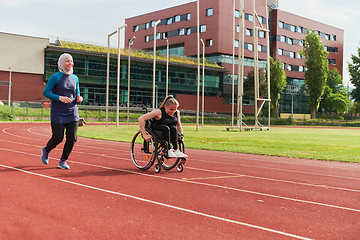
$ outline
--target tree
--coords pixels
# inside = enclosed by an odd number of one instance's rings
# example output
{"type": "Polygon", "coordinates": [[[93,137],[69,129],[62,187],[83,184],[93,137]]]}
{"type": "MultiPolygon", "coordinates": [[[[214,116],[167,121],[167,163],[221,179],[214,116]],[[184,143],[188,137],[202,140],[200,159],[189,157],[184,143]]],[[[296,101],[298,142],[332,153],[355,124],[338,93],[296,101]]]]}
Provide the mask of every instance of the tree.
{"type": "Polygon", "coordinates": [[[332,69],[334,70],[328,70],[327,77],[327,81],[323,96],[320,105],[320,107],[324,109],[328,112],[345,113],[345,112],[349,106],[350,102],[350,100],[348,94],[346,90],[343,86],[342,84],[342,80],[341,76],[336,68],[332,69]]]}
{"type": "Polygon", "coordinates": [[[352,98],[356,100],[355,101],[360,103],[360,48],[358,47],[357,51],[357,55],[351,55],[351,61],[353,62],[348,62],[348,68],[350,76],[350,80],[352,84],[353,84],[355,88],[354,89],[351,93],[352,98]]]}
{"type": "Polygon", "coordinates": [[[318,110],[321,99],[326,85],[328,65],[328,61],[327,58],[328,52],[324,50],[324,47],[322,43],[318,34],[313,31],[308,30],[304,42],[304,47],[301,53],[305,58],[305,62],[306,70],[304,76],[305,77],[304,81],[307,86],[307,90],[309,94],[309,106],[311,114],[311,118],[316,118],[316,111],[318,110]]]}
{"type": "Polygon", "coordinates": [[[274,111],[274,116],[278,116],[279,114],[279,104],[280,94],[282,90],[286,87],[286,80],[287,78],[280,59],[276,62],[271,56],[270,58],[270,90],[271,104],[274,111]]]}
{"type": "MultiPolygon", "coordinates": [[[[250,96],[251,99],[254,99],[255,94],[254,91],[254,69],[251,70],[253,71],[248,72],[248,73],[247,77],[244,80],[244,84],[243,88],[246,95],[250,96]]],[[[265,93],[267,89],[266,78],[263,71],[261,70],[259,70],[259,96],[263,96],[265,93]]]]}

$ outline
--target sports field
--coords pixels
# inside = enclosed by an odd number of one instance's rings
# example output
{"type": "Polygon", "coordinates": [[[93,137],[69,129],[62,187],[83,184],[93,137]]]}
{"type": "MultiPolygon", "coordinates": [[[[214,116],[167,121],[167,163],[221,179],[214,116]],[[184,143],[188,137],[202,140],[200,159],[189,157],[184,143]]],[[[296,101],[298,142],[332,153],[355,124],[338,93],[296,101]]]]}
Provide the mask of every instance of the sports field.
{"type": "MultiPolygon", "coordinates": [[[[0,188],[0,233],[1,239],[277,239],[357,239],[360,234],[360,164],[331,161],[318,161],[305,159],[203,150],[187,148],[185,152],[189,155],[183,172],[179,173],[175,169],[158,173],[151,169],[143,172],[136,168],[130,158],[130,144],[125,142],[79,138],[69,159],[70,170],[57,169],[58,159],[61,153],[61,146],[51,152],[49,165],[44,165],[40,159],[40,151],[51,135],[50,123],[0,123],[0,179],[1,183],[0,188]]],[[[188,139],[190,133],[186,130],[188,139]]]]}

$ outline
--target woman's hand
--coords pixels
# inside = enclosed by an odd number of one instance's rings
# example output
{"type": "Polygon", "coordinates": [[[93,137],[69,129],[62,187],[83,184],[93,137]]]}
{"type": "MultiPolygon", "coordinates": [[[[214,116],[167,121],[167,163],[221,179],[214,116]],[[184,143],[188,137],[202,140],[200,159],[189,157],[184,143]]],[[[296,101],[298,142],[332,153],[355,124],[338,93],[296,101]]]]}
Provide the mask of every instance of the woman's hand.
{"type": "Polygon", "coordinates": [[[152,136],[146,133],[145,136],[143,133],[142,135],[145,141],[148,142],[152,139],[152,136]]]}
{"type": "Polygon", "coordinates": [[[77,102],[81,103],[83,101],[83,97],[79,95],[77,97],[77,102]]]}
{"type": "Polygon", "coordinates": [[[67,103],[71,103],[71,99],[65,96],[60,96],[59,99],[60,102],[67,103]]]}

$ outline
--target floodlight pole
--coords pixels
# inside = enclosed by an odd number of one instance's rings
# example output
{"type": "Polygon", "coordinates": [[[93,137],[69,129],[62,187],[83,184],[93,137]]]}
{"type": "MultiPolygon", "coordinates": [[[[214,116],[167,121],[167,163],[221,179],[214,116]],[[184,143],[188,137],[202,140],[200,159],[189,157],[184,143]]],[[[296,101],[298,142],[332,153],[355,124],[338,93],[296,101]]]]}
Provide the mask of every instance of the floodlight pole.
{"type": "Polygon", "coordinates": [[[119,102],[120,84],[120,43],[121,29],[126,27],[128,25],[126,24],[118,28],[118,57],[117,74],[117,108],[116,127],[120,126],[119,125],[119,102]]]}
{"type": "Polygon", "coordinates": [[[199,47],[200,41],[200,26],[199,9],[199,1],[201,0],[197,0],[197,62],[198,66],[197,69],[198,77],[197,75],[198,80],[197,85],[197,108],[196,125],[196,130],[198,130],[199,126],[199,100],[200,82],[200,45],[199,47]]]}
{"type": "Polygon", "coordinates": [[[240,4],[239,13],[239,39],[238,68],[238,108],[237,115],[238,113],[237,120],[237,125],[240,129],[240,133],[242,130],[243,123],[242,119],[243,109],[242,110],[243,102],[243,89],[244,69],[244,0],[239,0],[239,6],[240,4]],[[240,44],[240,38],[241,40],[241,47],[240,44]],[[241,63],[240,61],[241,58],[241,63]]]}
{"type": "Polygon", "coordinates": [[[167,47],[167,55],[166,70],[166,96],[168,96],[168,76],[169,60],[169,44],[168,39],[166,39],[167,47]]]}
{"type": "Polygon", "coordinates": [[[155,71],[156,63],[156,27],[160,22],[161,21],[160,19],[156,21],[154,25],[154,39],[153,56],[153,93],[152,110],[156,109],[155,108],[155,77],[156,69],[155,71]]]}
{"type": "Polygon", "coordinates": [[[205,58],[205,44],[203,40],[201,39],[200,39],[202,43],[203,47],[203,61],[202,65],[203,63],[202,79],[202,127],[204,127],[204,86],[205,80],[204,80],[205,58]]]}
{"type": "Polygon", "coordinates": [[[9,67],[9,74],[10,72],[9,77],[9,88],[8,101],[8,105],[10,108],[11,102],[11,88],[12,84],[11,75],[12,74],[11,71],[11,67],[9,67]]]}
{"type": "Polygon", "coordinates": [[[118,32],[116,31],[115,31],[108,35],[107,58],[107,70],[106,87],[106,126],[108,126],[108,113],[109,91],[109,78],[110,60],[110,37],[116,33],[118,32]]]}
{"type": "Polygon", "coordinates": [[[233,0],[233,12],[232,17],[233,21],[232,38],[232,102],[231,104],[232,108],[231,123],[231,128],[233,128],[234,124],[234,104],[235,80],[234,75],[235,77],[235,0],[233,0]]]}
{"type": "Polygon", "coordinates": [[[131,48],[131,44],[134,39],[135,39],[135,35],[133,38],[129,40],[129,45],[128,62],[128,86],[127,103],[127,126],[129,126],[129,112],[130,96],[130,62],[131,48]]]}

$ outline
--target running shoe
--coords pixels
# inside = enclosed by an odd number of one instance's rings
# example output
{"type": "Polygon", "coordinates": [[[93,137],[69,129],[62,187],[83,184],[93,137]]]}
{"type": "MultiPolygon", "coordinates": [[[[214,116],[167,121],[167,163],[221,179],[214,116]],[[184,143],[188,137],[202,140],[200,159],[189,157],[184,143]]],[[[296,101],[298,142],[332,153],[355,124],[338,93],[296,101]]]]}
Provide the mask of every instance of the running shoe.
{"type": "Polygon", "coordinates": [[[177,158],[185,158],[188,156],[182,152],[178,149],[175,151],[174,150],[174,154],[175,154],[177,158]]]}
{"type": "Polygon", "coordinates": [[[176,158],[177,156],[175,154],[173,149],[169,149],[168,152],[168,157],[171,158],[176,158]]]}
{"type": "Polygon", "coordinates": [[[41,151],[41,160],[44,164],[48,164],[49,160],[49,151],[48,153],[45,149],[47,148],[46,147],[43,147],[41,151]]]}
{"type": "Polygon", "coordinates": [[[60,160],[59,163],[58,167],[61,169],[70,169],[69,165],[66,163],[66,160],[60,160]]]}

